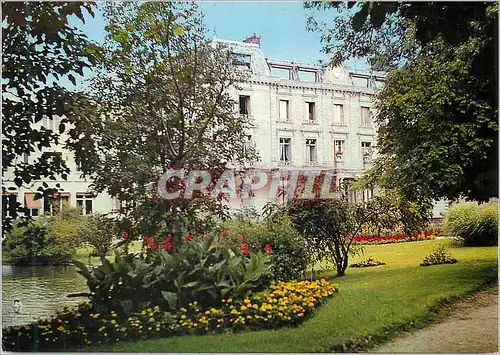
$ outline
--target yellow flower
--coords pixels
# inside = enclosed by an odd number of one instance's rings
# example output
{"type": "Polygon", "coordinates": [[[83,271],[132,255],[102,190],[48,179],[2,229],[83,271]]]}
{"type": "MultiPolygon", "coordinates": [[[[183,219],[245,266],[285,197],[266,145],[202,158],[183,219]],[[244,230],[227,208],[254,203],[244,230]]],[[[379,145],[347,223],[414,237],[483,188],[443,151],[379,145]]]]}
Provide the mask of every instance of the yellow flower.
{"type": "Polygon", "coordinates": [[[251,303],[251,302],[248,298],[244,300],[244,303],[251,303]]]}
{"type": "Polygon", "coordinates": [[[241,307],[241,311],[243,312],[247,310],[247,307],[243,305],[241,307]]]}
{"type": "Polygon", "coordinates": [[[186,318],[186,315],[180,315],[182,316],[179,318],[184,319],[186,318]]]}

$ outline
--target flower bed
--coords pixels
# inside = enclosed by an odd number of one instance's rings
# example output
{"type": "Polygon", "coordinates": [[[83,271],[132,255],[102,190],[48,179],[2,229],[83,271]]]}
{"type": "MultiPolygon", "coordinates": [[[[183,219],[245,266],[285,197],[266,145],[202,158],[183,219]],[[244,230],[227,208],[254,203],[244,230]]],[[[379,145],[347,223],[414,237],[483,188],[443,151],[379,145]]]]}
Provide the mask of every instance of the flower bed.
{"type": "Polygon", "coordinates": [[[386,264],[384,261],[370,257],[369,258],[363,259],[357,262],[350,265],[350,266],[355,268],[368,267],[372,267],[386,264]]]}
{"type": "Polygon", "coordinates": [[[417,234],[413,235],[402,235],[380,236],[372,236],[362,235],[354,237],[354,244],[361,244],[365,245],[372,244],[379,244],[398,243],[418,241],[427,240],[432,240],[436,237],[435,233],[427,232],[417,234]]]}
{"type": "Polygon", "coordinates": [[[440,246],[434,249],[429,255],[425,256],[423,262],[419,265],[422,266],[427,266],[445,264],[451,264],[459,262],[449,254],[448,254],[444,246],[440,244],[440,246]]]}
{"type": "Polygon", "coordinates": [[[93,344],[113,343],[123,340],[143,339],[155,337],[166,337],[175,335],[216,333],[228,330],[236,331],[246,329],[269,329],[300,324],[317,307],[337,290],[330,281],[323,279],[317,281],[283,282],[272,284],[268,290],[251,295],[242,300],[223,299],[219,308],[201,309],[195,301],[175,314],[161,311],[159,307],[148,308],[137,314],[122,316],[114,312],[100,314],[92,310],[87,303],[72,309],[66,308],[51,318],[23,326],[10,327],[3,330],[2,344],[6,351],[16,351],[63,350],[93,344]]]}

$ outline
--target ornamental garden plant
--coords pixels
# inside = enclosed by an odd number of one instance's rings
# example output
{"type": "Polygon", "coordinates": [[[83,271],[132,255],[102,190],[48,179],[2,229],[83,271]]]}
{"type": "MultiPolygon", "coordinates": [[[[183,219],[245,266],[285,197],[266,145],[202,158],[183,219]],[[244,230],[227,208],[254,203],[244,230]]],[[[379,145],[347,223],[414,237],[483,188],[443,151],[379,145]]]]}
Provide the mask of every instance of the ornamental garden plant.
{"type": "Polygon", "coordinates": [[[377,259],[373,257],[368,257],[363,259],[362,259],[357,262],[350,264],[350,267],[357,268],[368,267],[372,267],[386,264],[387,263],[379,259],[377,259]]]}
{"type": "MultiPolygon", "coordinates": [[[[90,301],[72,309],[66,308],[52,317],[23,326],[10,327],[3,330],[3,348],[10,351],[30,351],[64,349],[127,340],[193,334],[216,333],[226,331],[269,329],[300,324],[311,312],[336,291],[336,287],[328,280],[279,282],[272,281],[273,249],[269,244],[261,250],[255,250],[242,238],[238,247],[225,247],[226,232],[216,236],[203,236],[197,237],[187,234],[180,241],[169,234],[159,241],[151,237],[144,237],[144,251],[138,254],[115,251],[114,263],[102,257],[102,266],[90,267],[76,261],[79,271],[87,280],[89,292],[72,296],[87,296],[90,301]]],[[[122,238],[127,241],[129,234],[123,233],[122,238]]]]}
{"type": "Polygon", "coordinates": [[[303,322],[311,313],[338,290],[329,280],[323,279],[314,281],[286,282],[273,283],[267,290],[250,295],[243,299],[223,298],[217,307],[203,307],[195,300],[175,313],[165,312],[158,306],[150,307],[123,317],[116,312],[97,313],[89,303],[73,308],[66,308],[49,319],[41,320],[25,326],[18,326],[4,329],[2,341],[4,349],[11,351],[61,350],[88,345],[112,343],[127,340],[133,340],[194,334],[220,333],[230,331],[274,329],[286,326],[296,326],[303,322]]]}
{"type": "Polygon", "coordinates": [[[398,243],[418,241],[429,240],[435,240],[436,234],[432,232],[424,232],[411,235],[401,234],[396,235],[376,236],[362,235],[358,235],[354,237],[354,243],[357,244],[369,245],[374,244],[379,244],[398,243]]]}
{"type": "Polygon", "coordinates": [[[422,266],[426,266],[444,264],[451,264],[456,263],[459,261],[458,260],[454,258],[449,254],[447,252],[444,246],[445,245],[440,245],[440,246],[436,248],[428,255],[424,257],[423,262],[419,265],[422,266]]]}

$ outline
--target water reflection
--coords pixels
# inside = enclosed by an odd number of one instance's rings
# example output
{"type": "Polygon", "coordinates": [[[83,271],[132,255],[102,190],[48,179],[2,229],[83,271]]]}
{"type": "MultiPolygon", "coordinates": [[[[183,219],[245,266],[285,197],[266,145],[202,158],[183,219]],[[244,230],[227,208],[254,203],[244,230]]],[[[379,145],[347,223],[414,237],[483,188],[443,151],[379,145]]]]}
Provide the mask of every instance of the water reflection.
{"type": "Polygon", "coordinates": [[[72,266],[19,267],[6,265],[2,265],[2,327],[13,325],[18,325],[28,323],[41,317],[43,318],[48,317],[54,314],[56,310],[61,308],[66,305],[74,305],[86,300],[86,298],[68,298],[67,295],[71,293],[82,292],[87,290],[86,282],[84,278],[76,272],[76,268],[72,266]],[[20,313],[15,313],[13,305],[15,299],[20,299],[22,306],[20,313]]]}

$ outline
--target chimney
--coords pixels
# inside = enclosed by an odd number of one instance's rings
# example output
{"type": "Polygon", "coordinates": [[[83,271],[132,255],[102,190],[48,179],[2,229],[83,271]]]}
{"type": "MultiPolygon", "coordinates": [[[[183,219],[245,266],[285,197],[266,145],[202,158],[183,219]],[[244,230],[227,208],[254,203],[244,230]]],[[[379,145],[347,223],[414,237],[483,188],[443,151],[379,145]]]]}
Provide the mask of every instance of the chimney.
{"type": "Polygon", "coordinates": [[[257,44],[260,48],[260,36],[257,36],[254,32],[254,34],[253,36],[248,38],[243,41],[244,43],[248,43],[257,44]]]}

